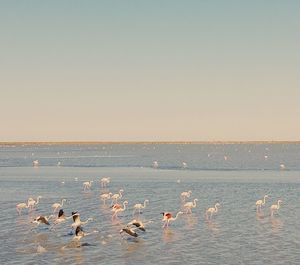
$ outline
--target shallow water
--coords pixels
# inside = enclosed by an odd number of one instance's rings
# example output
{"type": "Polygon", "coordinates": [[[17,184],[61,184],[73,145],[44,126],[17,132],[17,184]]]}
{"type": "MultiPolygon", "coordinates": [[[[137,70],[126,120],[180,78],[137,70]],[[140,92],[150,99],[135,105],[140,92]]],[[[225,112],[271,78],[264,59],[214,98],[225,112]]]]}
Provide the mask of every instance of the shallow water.
{"type": "MultiPolygon", "coordinates": [[[[128,162],[128,155],[132,154],[132,148],[141,149],[135,145],[117,151],[113,145],[114,155],[108,163],[104,162],[99,166],[89,155],[88,148],[79,146],[73,161],[75,166],[56,166],[57,162],[54,158],[46,158],[45,149],[50,157],[62,152],[71,153],[75,146],[64,146],[16,147],[15,153],[7,146],[1,152],[2,161],[7,157],[7,164],[0,167],[0,209],[2,214],[0,218],[1,245],[0,250],[1,264],[70,264],[133,264],[137,263],[154,264],[300,264],[299,248],[300,244],[300,208],[298,207],[300,195],[300,172],[296,170],[261,170],[266,160],[252,163],[255,167],[245,171],[239,162],[247,152],[241,152],[239,159],[234,160],[225,146],[222,150],[231,160],[234,170],[223,169],[227,162],[223,159],[209,170],[199,170],[203,165],[198,165],[190,170],[190,165],[194,163],[187,159],[199,152],[199,157],[207,156],[206,148],[214,150],[212,146],[192,147],[191,155],[183,146],[185,157],[161,152],[174,147],[156,147],[156,152],[138,151],[139,156],[128,162]],[[93,221],[84,226],[85,232],[99,231],[83,238],[80,242],[91,244],[80,248],[69,246],[73,236],[67,234],[71,231],[71,221],[58,225],[53,231],[43,226],[36,227],[30,222],[36,215],[51,215],[51,205],[56,202],[60,202],[63,197],[69,200],[63,208],[67,215],[76,210],[80,212],[82,220],[93,217],[93,221]],[[145,222],[150,221],[146,226],[146,233],[141,233],[137,239],[123,239],[118,232],[132,218],[133,204],[142,203],[146,198],[151,202],[143,211],[141,217],[145,222]],[[192,214],[182,215],[167,228],[162,229],[161,212],[170,211],[175,214],[181,209],[180,192],[192,190],[191,200],[198,198],[198,203],[192,214]],[[129,209],[120,214],[119,221],[112,221],[110,208],[104,205],[99,198],[100,193],[110,191],[115,194],[121,187],[125,190],[123,200],[128,200],[129,209]],[[29,214],[24,210],[22,215],[18,216],[14,206],[18,203],[26,201],[28,197],[36,197],[43,196],[36,210],[29,214]],[[219,211],[210,222],[205,219],[205,210],[217,202],[221,204],[219,211]],[[265,194],[271,195],[260,215],[256,213],[255,202],[265,194]],[[283,199],[282,207],[274,217],[270,217],[269,207],[278,200],[283,199]],[[102,190],[98,181],[104,176],[111,176],[111,182],[108,189],[102,190]],[[87,180],[94,180],[92,191],[83,191],[82,183],[87,180]],[[163,165],[175,165],[184,160],[189,166],[188,170],[173,166],[168,167],[163,165]],[[117,155],[124,156],[126,161],[119,161],[115,167],[110,166],[117,155]],[[33,154],[30,163],[26,163],[21,158],[26,154],[33,154]],[[39,159],[41,165],[37,168],[32,168],[32,159],[39,159]],[[157,170],[150,166],[154,160],[159,161],[160,166],[157,170]],[[88,167],[84,164],[91,159],[88,167]],[[200,152],[205,149],[205,155],[200,152]],[[13,166],[12,159],[17,165],[13,166]]],[[[268,156],[274,159],[273,165],[284,162],[287,168],[298,168],[294,154],[299,153],[298,146],[288,146],[287,150],[294,150],[283,154],[277,151],[272,154],[270,149],[283,150],[278,146],[270,146],[268,156]]],[[[252,153],[265,153],[250,145],[252,153]]],[[[249,149],[241,145],[237,145],[238,150],[249,149]]],[[[265,150],[266,146],[258,146],[260,150],[265,150]]],[[[97,145],[100,154],[103,149],[97,145]]],[[[153,150],[150,144],[149,149],[153,150]]]]}

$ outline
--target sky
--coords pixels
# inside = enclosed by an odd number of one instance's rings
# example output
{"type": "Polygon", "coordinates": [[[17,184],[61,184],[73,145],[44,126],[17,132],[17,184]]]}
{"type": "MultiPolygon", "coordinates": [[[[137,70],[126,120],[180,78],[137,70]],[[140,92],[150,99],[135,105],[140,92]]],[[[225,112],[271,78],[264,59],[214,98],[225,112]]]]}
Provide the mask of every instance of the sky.
{"type": "Polygon", "coordinates": [[[193,1],[161,0],[142,1],[117,0],[97,1],[29,0],[25,1],[8,0],[0,2],[0,141],[263,141],[300,140],[300,1],[255,0],[251,1],[193,1]]]}

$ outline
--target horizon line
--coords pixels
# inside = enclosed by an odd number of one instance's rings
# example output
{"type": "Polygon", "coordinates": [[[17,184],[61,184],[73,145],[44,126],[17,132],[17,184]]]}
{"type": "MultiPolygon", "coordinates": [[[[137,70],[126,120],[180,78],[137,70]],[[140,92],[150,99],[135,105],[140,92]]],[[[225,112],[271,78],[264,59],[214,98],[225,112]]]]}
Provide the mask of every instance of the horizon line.
{"type": "Polygon", "coordinates": [[[227,140],[229,141],[223,140],[212,140],[210,141],[0,141],[0,145],[25,145],[46,144],[44,145],[50,144],[54,145],[63,144],[67,145],[76,144],[290,144],[295,143],[300,144],[300,140],[294,140],[296,141],[288,140],[227,140]]]}

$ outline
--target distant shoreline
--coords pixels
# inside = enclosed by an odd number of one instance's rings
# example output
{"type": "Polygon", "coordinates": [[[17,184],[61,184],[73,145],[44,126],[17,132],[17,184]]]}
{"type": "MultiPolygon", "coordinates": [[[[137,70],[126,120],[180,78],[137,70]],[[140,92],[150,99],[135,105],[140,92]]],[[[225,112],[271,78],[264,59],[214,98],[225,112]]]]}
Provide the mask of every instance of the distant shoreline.
{"type": "Polygon", "coordinates": [[[300,144],[300,140],[298,141],[17,141],[0,142],[0,145],[72,145],[79,144],[83,145],[94,144],[300,144]]]}

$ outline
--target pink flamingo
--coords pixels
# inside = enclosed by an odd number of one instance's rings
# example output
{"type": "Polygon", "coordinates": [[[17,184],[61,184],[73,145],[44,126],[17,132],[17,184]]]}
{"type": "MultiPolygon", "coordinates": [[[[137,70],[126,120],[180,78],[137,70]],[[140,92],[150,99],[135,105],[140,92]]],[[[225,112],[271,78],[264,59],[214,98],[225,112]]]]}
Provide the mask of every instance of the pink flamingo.
{"type": "Polygon", "coordinates": [[[112,215],[112,219],[116,218],[119,213],[125,211],[126,209],[126,205],[128,205],[128,201],[124,201],[123,204],[123,209],[122,206],[120,204],[116,204],[114,205],[112,211],[115,213],[112,215]]]}
{"type": "Polygon", "coordinates": [[[173,215],[169,212],[163,212],[162,215],[163,213],[163,218],[162,220],[164,223],[162,227],[165,228],[163,227],[168,227],[170,222],[173,221],[175,221],[178,217],[180,215],[184,213],[181,211],[180,211],[176,214],[175,218],[171,216],[173,215]]]}
{"type": "Polygon", "coordinates": [[[199,199],[194,199],[194,201],[192,202],[188,202],[184,204],[184,208],[186,209],[186,213],[192,213],[192,212],[191,208],[195,208],[196,207],[196,203],[198,200],[199,199]]]}

